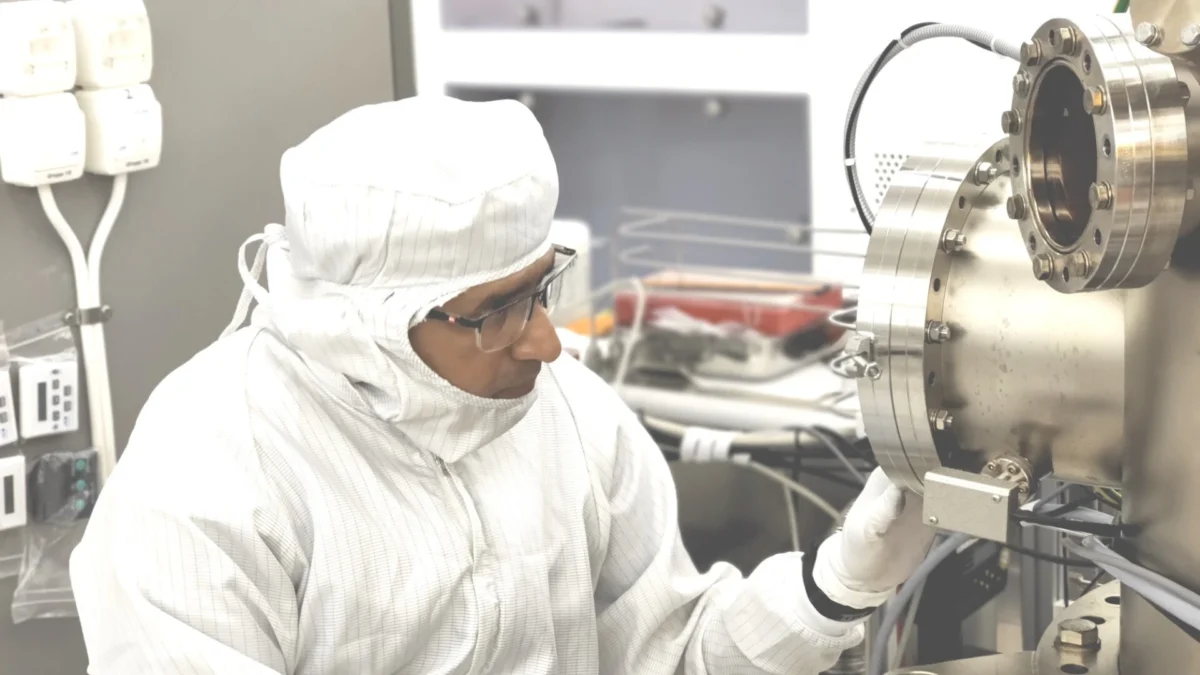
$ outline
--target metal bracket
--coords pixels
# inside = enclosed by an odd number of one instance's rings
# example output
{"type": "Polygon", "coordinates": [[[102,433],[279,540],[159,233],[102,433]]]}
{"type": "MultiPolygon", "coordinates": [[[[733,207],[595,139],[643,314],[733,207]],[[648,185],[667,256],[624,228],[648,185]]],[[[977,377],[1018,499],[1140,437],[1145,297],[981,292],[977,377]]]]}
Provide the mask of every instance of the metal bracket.
{"type": "Polygon", "coordinates": [[[882,375],[882,370],[876,361],[874,340],[871,336],[855,333],[849,337],[841,355],[834,359],[830,365],[838,374],[848,378],[868,378],[877,381],[882,375]]]}
{"type": "Polygon", "coordinates": [[[98,307],[84,308],[79,308],[66,312],[63,316],[64,323],[73,326],[80,326],[107,322],[112,317],[112,308],[106,304],[98,307]]]}

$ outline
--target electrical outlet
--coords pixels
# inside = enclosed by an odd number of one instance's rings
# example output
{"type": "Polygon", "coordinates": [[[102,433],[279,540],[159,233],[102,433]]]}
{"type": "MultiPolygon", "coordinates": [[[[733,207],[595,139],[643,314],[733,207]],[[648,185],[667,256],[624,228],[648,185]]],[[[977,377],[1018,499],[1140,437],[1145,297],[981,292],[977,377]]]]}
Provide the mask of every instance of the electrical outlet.
{"type": "Polygon", "coordinates": [[[27,524],[26,482],[26,463],[23,454],[9,457],[0,458],[0,530],[5,530],[23,526],[27,524]]]}
{"type": "Polygon", "coordinates": [[[18,441],[17,418],[16,420],[17,411],[13,395],[11,375],[10,368],[6,366],[0,369],[0,447],[18,441]]]}
{"type": "Polygon", "coordinates": [[[22,365],[18,371],[19,393],[19,425],[21,437],[27,439],[49,435],[72,432],[78,430],[78,364],[74,361],[39,362],[22,365]]]}
{"type": "Polygon", "coordinates": [[[15,2],[0,3],[0,95],[26,97],[68,91],[74,88],[77,74],[77,47],[71,13],[66,3],[46,0],[20,0],[15,2]]]}

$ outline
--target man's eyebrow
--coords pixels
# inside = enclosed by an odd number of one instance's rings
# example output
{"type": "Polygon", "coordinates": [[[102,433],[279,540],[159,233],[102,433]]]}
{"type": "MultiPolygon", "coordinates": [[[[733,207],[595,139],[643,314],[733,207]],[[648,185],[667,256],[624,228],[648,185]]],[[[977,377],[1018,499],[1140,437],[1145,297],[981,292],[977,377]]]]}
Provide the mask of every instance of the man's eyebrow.
{"type": "Polygon", "coordinates": [[[545,278],[549,274],[554,270],[553,261],[540,275],[514,288],[493,293],[480,302],[473,311],[471,315],[476,315],[489,310],[498,309],[517,299],[520,299],[523,295],[532,293],[545,278]]]}

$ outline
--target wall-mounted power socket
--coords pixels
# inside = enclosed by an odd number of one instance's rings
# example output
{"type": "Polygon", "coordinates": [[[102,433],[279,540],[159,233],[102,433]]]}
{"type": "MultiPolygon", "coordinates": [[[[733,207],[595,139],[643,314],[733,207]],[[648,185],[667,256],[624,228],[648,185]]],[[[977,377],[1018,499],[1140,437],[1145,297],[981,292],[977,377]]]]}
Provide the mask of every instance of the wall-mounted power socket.
{"type": "Polygon", "coordinates": [[[74,361],[38,362],[22,365],[18,371],[19,393],[19,428],[21,437],[27,439],[76,431],[79,423],[78,414],[78,364],[74,361]]]}
{"type": "Polygon", "coordinates": [[[5,530],[25,526],[27,521],[26,482],[27,482],[25,457],[21,455],[0,458],[0,530],[5,530]]]}
{"type": "Polygon", "coordinates": [[[17,410],[13,394],[10,368],[6,366],[0,369],[0,447],[18,441],[17,410]]]}

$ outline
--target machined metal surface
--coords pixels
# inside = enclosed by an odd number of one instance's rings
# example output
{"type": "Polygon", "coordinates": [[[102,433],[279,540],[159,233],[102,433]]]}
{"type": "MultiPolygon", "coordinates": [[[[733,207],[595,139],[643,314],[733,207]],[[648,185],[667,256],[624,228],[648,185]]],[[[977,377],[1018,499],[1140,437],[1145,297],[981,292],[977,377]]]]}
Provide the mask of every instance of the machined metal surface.
{"type": "Polygon", "coordinates": [[[1135,26],[1140,27],[1143,33],[1157,35],[1152,45],[1155,50],[1164,54],[1177,55],[1191,55],[1199,43],[1187,44],[1195,33],[1194,25],[1200,20],[1200,0],[1134,0],[1130,4],[1129,12],[1135,26]]]}
{"type": "MultiPolygon", "coordinates": [[[[1118,645],[1123,629],[1121,605],[1121,590],[1118,584],[1112,583],[1097,589],[1064,609],[1057,625],[1051,626],[1043,635],[1036,652],[997,655],[894,671],[889,675],[1064,675],[1118,675],[1118,645]]],[[[1161,660],[1154,667],[1141,670],[1124,670],[1125,675],[1159,673],[1178,673],[1191,672],[1188,662],[1161,660]]]]}
{"type": "MultiPolygon", "coordinates": [[[[1129,313],[1126,339],[1129,363],[1128,389],[1130,424],[1130,449],[1125,458],[1124,520],[1135,528],[1127,555],[1144,565],[1193,590],[1200,590],[1200,492],[1195,488],[1200,472],[1200,452],[1196,452],[1200,429],[1196,400],[1200,377],[1200,245],[1200,233],[1194,233],[1180,242],[1169,269],[1153,284],[1129,296],[1129,313]]],[[[1175,625],[1154,607],[1131,592],[1125,592],[1124,605],[1127,621],[1122,647],[1122,668],[1125,673],[1160,672],[1157,667],[1162,662],[1188,663],[1194,666],[1177,672],[1194,672],[1200,661],[1200,642],[1175,625]]]]}
{"type": "Polygon", "coordinates": [[[973,157],[969,147],[936,145],[931,151],[945,157],[912,156],[884,200],[867,253],[859,302],[857,331],[870,337],[877,377],[858,380],[865,427],[879,461],[892,479],[922,494],[925,473],[943,466],[980,474],[989,462],[1008,456],[1024,457],[1035,476],[1050,470],[1067,479],[1099,485],[1119,485],[1124,444],[1124,292],[1065,295],[1034,278],[1022,235],[1006,215],[1010,190],[1006,143],[1001,141],[973,157]],[[1002,168],[995,178],[980,186],[973,178],[982,162],[1002,168]],[[963,245],[948,252],[942,242],[949,229],[962,235],[963,245]],[[929,340],[932,321],[948,327],[947,340],[929,340]]]}
{"type": "Polygon", "coordinates": [[[926,522],[933,526],[997,542],[1007,542],[1009,538],[1010,520],[1011,514],[1020,505],[1020,497],[1016,483],[990,476],[974,474],[959,470],[942,468],[931,471],[924,476],[925,490],[923,502],[923,515],[926,522]]]}
{"type": "Polygon", "coordinates": [[[1020,123],[1006,127],[1013,144],[1014,201],[1024,207],[1009,213],[1018,222],[1030,256],[1052,268],[1045,281],[1055,289],[1066,292],[1142,287],[1155,279],[1166,266],[1183,223],[1194,224],[1200,203],[1190,190],[1187,109],[1191,93],[1174,61],[1139,42],[1166,44],[1171,35],[1158,36],[1146,27],[1136,33],[1127,15],[1095,16],[1079,23],[1058,19],[1046,22],[1030,40],[1043,58],[1027,61],[1019,75],[1031,84],[1013,92],[1012,109],[1004,114],[1020,123]]]}

